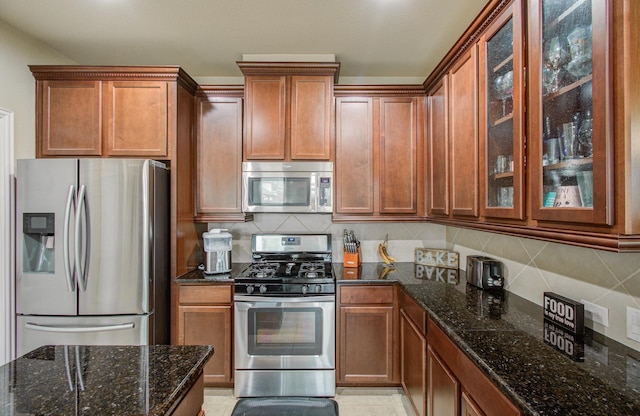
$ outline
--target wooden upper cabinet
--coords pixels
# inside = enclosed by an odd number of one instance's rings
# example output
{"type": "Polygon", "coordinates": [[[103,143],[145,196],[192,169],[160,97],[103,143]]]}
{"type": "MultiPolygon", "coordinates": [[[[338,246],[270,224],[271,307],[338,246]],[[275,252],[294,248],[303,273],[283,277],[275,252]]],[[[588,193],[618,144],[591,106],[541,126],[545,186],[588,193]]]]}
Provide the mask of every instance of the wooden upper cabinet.
{"type": "Polygon", "coordinates": [[[167,155],[168,121],[168,83],[163,81],[108,81],[103,83],[104,109],[106,127],[105,150],[108,155],[115,156],[136,156],[163,157],[167,155]]]}
{"type": "MultiPolygon", "coordinates": [[[[603,0],[583,1],[561,1],[538,0],[529,2],[530,23],[529,27],[530,103],[532,195],[533,218],[542,221],[607,225],[614,225],[614,210],[618,203],[625,203],[623,198],[616,199],[613,191],[614,165],[622,166],[623,158],[614,160],[612,152],[611,107],[611,39],[618,35],[608,31],[618,26],[611,22],[613,3],[617,7],[620,2],[603,0]]],[[[621,196],[638,188],[616,189],[621,196]]],[[[631,70],[638,74],[637,66],[631,70]]],[[[637,74],[634,83],[638,82],[637,74]]]]}
{"type": "Polygon", "coordinates": [[[246,135],[244,142],[244,159],[268,159],[283,160],[285,156],[285,133],[286,81],[286,76],[245,76],[246,117],[245,121],[246,135]]]}
{"type": "Polygon", "coordinates": [[[205,222],[246,221],[248,217],[242,213],[241,186],[242,143],[243,86],[204,86],[199,88],[196,105],[196,202],[196,221],[205,222]]]}
{"type": "Polygon", "coordinates": [[[428,194],[427,203],[427,216],[449,216],[449,148],[448,125],[448,101],[447,78],[445,74],[432,88],[427,94],[428,102],[426,128],[427,133],[426,164],[427,190],[428,194]]]}
{"type": "Polygon", "coordinates": [[[479,50],[479,79],[485,81],[480,83],[479,100],[480,164],[480,203],[481,213],[484,217],[507,218],[522,220],[524,216],[525,185],[524,144],[524,77],[522,17],[520,0],[515,0],[502,13],[485,31],[478,42],[479,50]]]}
{"type": "Polygon", "coordinates": [[[424,218],[424,181],[421,173],[424,162],[423,146],[425,101],[422,86],[411,87],[385,86],[345,86],[336,88],[336,206],[333,221],[366,220],[378,220],[384,218],[394,218],[400,221],[418,221],[424,218]]]}
{"type": "Polygon", "coordinates": [[[192,94],[197,85],[184,71],[176,67],[29,66],[36,80],[36,157],[72,156],[127,157],[147,157],[161,159],[171,159],[177,138],[178,124],[178,83],[192,94]]]}
{"type": "Polygon", "coordinates": [[[37,152],[43,156],[72,156],[76,155],[99,156],[102,152],[102,81],[61,80],[55,81],[44,80],[37,83],[37,129],[38,133],[37,142],[37,152]]]}
{"type": "Polygon", "coordinates": [[[291,113],[290,156],[292,160],[331,160],[332,129],[331,116],[333,106],[333,76],[291,76],[291,113]]]}
{"type": "Polygon", "coordinates": [[[335,212],[343,214],[373,214],[374,206],[374,193],[373,106],[373,99],[369,97],[341,97],[336,99],[336,205],[335,212]]]}
{"type": "Polygon", "coordinates": [[[448,75],[449,87],[449,122],[451,193],[451,214],[455,217],[478,217],[478,122],[478,75],[477,52],[476,46],[472,46],[453,66],[448,75]]]}
{"type": "Polygon", "coordinates": [[[245,113],[244,160],[333,160],[333,131],[332,127],[333,101],[333,86],[337,78],[339,63],[303,63],[237,62],[245,77],[245,113]]]}
{"type": "Polygon", "coordinates": [[[380,214],[417,214],[417,180],[418,176],[417,163],[417,126],[417,99],[412,97],[395,98],[385,97],[380,99],[380,133],[379,137],[380,179],[380,214]]]}

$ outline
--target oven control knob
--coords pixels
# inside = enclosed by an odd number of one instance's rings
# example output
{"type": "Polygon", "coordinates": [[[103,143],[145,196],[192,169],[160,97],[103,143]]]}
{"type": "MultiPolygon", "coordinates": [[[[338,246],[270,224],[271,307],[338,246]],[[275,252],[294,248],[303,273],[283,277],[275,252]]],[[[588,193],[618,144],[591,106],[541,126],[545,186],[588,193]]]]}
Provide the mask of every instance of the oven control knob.
{"type": "Polygon", "coordinates": [[[252,285],[247,285],[246,290],[247,293],[249,294],[253,293],[254,289],[254,286],[252,285]]]}
{"type": "Polygon", "coordinates": [[[302,289],[302,293],[303,295],[307,293],[308,291],[309,286],[307,285],[303,285],[301,289],[302,289]]]}
{"type": "Polygon", "coordinates": [[[267,287],[265,285],[261,285],[259,288],[260,293],[262,293],[262,294],[266,292],[267,292],[267,287]]]}
{"type": "Polygon", "coordinates": [[[320,284],[316,284],[318,285],[315,285],[315,292],[317,293],[321,293],[322,289],[322,286],[320,284]]]}

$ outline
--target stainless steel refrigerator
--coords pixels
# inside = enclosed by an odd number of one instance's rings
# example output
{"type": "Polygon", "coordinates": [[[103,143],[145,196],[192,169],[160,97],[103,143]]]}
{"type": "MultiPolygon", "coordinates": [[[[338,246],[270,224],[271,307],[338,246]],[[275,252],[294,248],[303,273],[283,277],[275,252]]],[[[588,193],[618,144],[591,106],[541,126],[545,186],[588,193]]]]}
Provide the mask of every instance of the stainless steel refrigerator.
{"type": "Polygon", "coordinates": [[[169,223],[169,175],[165,164],[150,160],[122,159],[34,159],[17,161],[16,180],[16,247],[17,251],[16,284],[16,351],[19,356],[41,345],[60,344],[93,345],[139,345],[169,343],[169,280],[170,276],[169,223]]]}

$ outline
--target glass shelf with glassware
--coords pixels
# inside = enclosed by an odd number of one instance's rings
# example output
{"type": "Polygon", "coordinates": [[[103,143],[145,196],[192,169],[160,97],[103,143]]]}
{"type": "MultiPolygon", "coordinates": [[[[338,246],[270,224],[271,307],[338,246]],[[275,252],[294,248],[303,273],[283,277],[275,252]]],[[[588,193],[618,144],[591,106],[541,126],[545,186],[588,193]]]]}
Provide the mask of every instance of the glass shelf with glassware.
{"type": "Polygon", "coordinates": [[[542,144],[543,202],[543,208],[593,208],[593,162],[592,73],[592,15],[591,2],[586,0],[543,0],[543,15],[542,110],[543,119],[542,144]]]}

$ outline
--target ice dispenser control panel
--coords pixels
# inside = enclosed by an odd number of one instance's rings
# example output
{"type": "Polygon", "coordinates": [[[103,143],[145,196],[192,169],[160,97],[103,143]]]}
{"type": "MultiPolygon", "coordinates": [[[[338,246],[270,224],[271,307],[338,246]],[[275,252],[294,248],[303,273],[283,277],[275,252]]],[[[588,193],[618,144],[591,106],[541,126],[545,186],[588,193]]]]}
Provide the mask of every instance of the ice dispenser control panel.
{"type": "Polygon", "coordinates": [[[23,213],[23,229],[24,241],[23,268],[25,272],[48,273],[55,273],[55,213],[23,213]]]}

